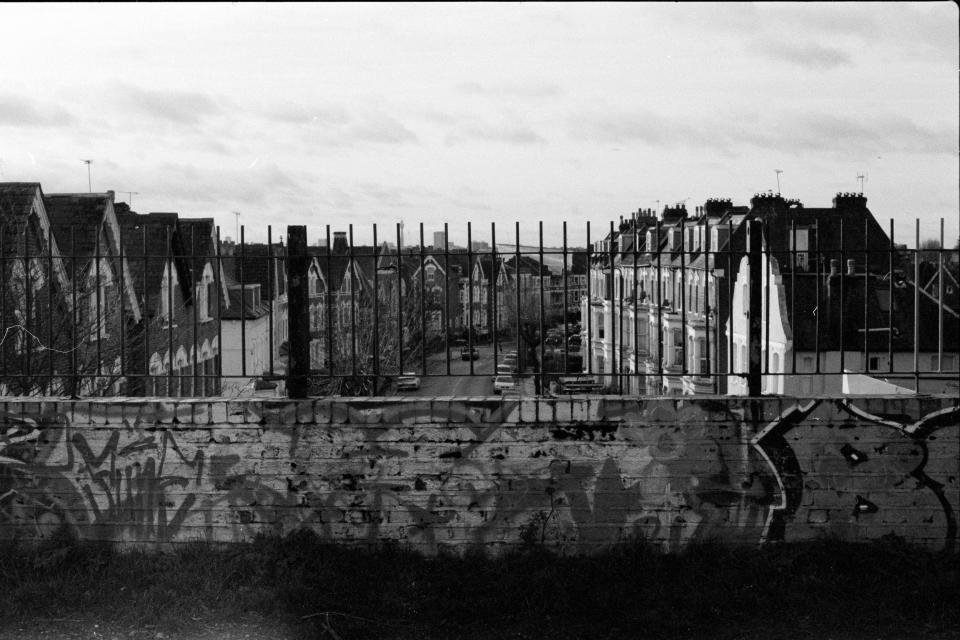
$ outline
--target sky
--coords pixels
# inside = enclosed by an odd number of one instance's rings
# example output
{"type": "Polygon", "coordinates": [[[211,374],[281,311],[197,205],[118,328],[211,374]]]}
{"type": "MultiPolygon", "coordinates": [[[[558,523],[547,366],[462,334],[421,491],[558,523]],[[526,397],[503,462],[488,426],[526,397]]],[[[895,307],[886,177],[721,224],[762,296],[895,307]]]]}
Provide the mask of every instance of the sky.
{"type": "Polygon", "coordinates": [[[417,243],[422,222],[427,243],[448,223],[451,242],[465,243],[468,221],[474,240],[488,240],[494,222],[497,242],[513,242],[518,222],[521,244],[537,244],[542,223],[545,244],[560,244],[565,221],[569,246],[584,246],[587,221],[595,240],[616,220],[637,210],[684,202],[690,210],[715,196],[746,205],[756,192],[777,190],[812,207],[829,207],[836,192],[861,190],[884,229],[895,219],[895,240],[912,245],[918,218],[921,238],[938,238],[943,217],[947,245],[953,247],[960,232],[960,112],[958,6],[953,3],[856,3],[697,3],[211,4],[0,3],[0,182],[40,182],[45,193],[86,192],[110,190],[140,213],[163,211],[216,219],[223,236],[235,236],[238,221],[248,241],[283,236],[287,224],[307,224],[310,241],[353,224],[356,243],[369,242],[376,223],[380,240],[396,240],[396,224],[402,221],[406,243],[417,243]]]}

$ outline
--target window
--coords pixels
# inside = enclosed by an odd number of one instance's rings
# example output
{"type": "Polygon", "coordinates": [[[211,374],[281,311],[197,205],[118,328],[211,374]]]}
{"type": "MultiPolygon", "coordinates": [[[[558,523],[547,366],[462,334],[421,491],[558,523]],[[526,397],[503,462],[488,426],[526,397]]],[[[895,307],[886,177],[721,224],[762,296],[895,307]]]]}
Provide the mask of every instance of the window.
{"type": "Polygon", "coordinates": [[[943,357],[943,371],[950,371],[954,370],[956,366],[954,356],[945,354],[943,357]]]}
{"type": "Polygon", "coordinates": [[[879,357],[870,357],[868,363],[868,371],[875,371],[879,369],[879,357]]]}
{"type": "Polygon", "coordinates": [[[675,366],[683,366],[683,335],[681,329],[673,329],[673,357],[672,364],[675,366]]]}
{"type": "Polygon", "coordinates": [[[697,350],[699,357],[699,372],[701,375],[705,375],[709,374],[708,354],[707,351],[705,338],[697,338],[697,350]]]}
{"type": "Polygon", "coordinates": [[[802,371],[806,371],[808,372],[814,370],[814,362],[813,357],[809,356],[802,357],[802,371]]]}

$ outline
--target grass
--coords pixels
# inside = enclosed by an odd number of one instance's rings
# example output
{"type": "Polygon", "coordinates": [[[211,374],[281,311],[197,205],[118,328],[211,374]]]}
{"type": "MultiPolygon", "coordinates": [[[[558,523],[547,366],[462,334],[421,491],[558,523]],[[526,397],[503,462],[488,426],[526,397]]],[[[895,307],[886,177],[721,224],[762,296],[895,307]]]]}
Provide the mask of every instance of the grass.
{"type": "Polygon", "coordinates": [[[8,543],[0,552],[0,631],[33,619],[76,617],[119,628],[157,628],[174,637],[194,620],[231,620],[253,615],[284,625],[303,637],[360,638],[762,638],[870,638],[899,636],[943,638],[960,636],[960,559],[890,541],[857,545],[829,541],[746,550],[699,543],[680,555],[659,555],[639,543],[589,557],[559,557],[535,546],[497,558],[474,554],[428,558],[394,547],[366,551],[325,544],[305,531],[282,539],[261,538],[250,544],[217,549],[201,544],[185,545],[173,553],[117,552],[108,545],[81,543],[60,535],[40,547],[27,548],[8,543]]]}

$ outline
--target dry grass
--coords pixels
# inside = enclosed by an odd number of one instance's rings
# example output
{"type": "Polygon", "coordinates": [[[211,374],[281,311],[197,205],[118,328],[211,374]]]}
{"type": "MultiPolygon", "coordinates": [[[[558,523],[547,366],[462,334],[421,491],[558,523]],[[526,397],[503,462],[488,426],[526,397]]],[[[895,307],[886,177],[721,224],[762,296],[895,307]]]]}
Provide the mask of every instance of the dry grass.
{"type": "Polygon", "coordinates": [[[231,620],[252,616],[281,625],[303,637],[420,639],[425,638],[803,638],[954,637],[960,627],[959,557],[925,552],[894,541],[865,545],[824,542],[751,549],[733,549],[697,544],[681,555],[659,555],[638,544],[586,558],[558,557],[536,547],[495,559],[479,555],[427,558],[392,547],[366,552],[325,544],[303,532],[280,540],[266,538],[224,549],[188,544],[173,553],[115,552],[107,545],[81,544],[62,536],[37,549],[8,545],[0,550],[0,632],[41,619],[97,620],[108,628],[155,629],[173,638],[199,620],[231,620]]]}

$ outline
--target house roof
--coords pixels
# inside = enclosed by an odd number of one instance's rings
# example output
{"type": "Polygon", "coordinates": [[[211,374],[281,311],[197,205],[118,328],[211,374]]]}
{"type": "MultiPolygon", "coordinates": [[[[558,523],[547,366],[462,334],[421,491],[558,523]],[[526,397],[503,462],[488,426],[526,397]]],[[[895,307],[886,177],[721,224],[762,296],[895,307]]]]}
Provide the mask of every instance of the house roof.
{"type": "Polygon", "coordinates": [[[43,195],[40,183],[0,183],[0,218],[6,220],[13,216],[22,217],[29,216],[31,208],[38,191],[43,195]]]}
{"type": "Polygon", "coordinates": [[[245,319],[250,320],[260,318],[269,315],[269,306],[261,299],[260,303],[255,305],[253,300],[249,298],[243,298],[241,288],[238,286],[232,286],[228,289],[229,301],[229,307],[222,311],[221,316],[222,320],[238,320],[245,319]],[[243,303],[242,307],[243,313],[241,317],[241,300],[243,299],[243,303]]]}

